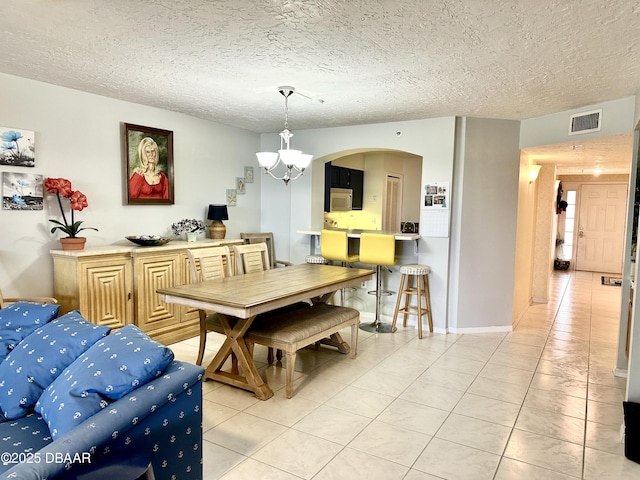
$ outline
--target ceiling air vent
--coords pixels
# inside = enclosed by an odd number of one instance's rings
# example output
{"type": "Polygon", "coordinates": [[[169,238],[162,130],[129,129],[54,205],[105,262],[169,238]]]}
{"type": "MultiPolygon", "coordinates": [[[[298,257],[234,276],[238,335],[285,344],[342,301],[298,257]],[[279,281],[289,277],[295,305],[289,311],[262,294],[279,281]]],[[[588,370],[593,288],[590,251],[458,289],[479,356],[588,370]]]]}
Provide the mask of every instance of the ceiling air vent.
{"type": "Polygon", "coordinates": [[[571,115],[570,122],[569,135],[581,134],[600,131],[601,127],[602,109],[571,115]]]}

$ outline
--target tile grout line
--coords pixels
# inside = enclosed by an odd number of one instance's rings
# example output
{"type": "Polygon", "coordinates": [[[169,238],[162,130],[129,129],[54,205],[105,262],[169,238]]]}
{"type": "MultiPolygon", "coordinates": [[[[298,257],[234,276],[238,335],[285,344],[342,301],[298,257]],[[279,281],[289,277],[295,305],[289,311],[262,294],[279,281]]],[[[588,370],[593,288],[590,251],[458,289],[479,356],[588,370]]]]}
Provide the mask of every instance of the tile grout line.
{"type": "MultiPolygon", "coordinates": [[[[502,462],[505,457],[506,450],[513,434],[514,430],[516,430],[516,424],[521,413],[532,383],[543,355],[554,325],[555,325],[557,316],[570,284],[574,278],[572,274],[562,289],[562,294],[559,298],[553,312],[553,320],[546,335],[545,341],[537,361],[536,366],[522,401],[519,407],[519,410],[504,447],[492,479],[495,480],[502,462]]],[[[544,468],[546,470],[553,471],[548,469],[534,465],[540,468],[544,468]]],[[[520,462],[521,460],[513,459],[520,462]]]]}

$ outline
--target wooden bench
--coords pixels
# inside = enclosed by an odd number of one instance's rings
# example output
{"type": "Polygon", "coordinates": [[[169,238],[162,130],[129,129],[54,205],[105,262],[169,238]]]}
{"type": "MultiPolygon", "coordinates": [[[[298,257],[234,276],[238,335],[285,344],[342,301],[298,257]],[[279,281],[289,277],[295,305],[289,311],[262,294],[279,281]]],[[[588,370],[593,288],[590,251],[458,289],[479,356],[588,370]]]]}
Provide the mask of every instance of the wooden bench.
{"type": "Polygon", "coordinates": [[[255,343],[283,350],[286,356],[286,396],[290,399],[293,395],[293,375],[297,350],[320,341],[346,327],[351,326],[351,347],[348,352],[351,358],[356,357],[359,320],[359,311],[346,307],[329,305],[322,303],[267,317],[256,319],[249,329],[244,338],[251,352],[255,343]]]}

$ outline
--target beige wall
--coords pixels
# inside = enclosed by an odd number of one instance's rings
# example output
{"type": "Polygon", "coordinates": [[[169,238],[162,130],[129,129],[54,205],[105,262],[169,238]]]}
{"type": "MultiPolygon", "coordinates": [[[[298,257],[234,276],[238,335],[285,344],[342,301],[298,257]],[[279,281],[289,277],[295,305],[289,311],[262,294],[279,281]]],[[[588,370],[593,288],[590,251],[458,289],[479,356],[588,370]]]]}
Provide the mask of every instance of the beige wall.
{"type": "Polygon", "coordinates": [[[528,170],[531,162],[525,155],[521,155],[520,160],[518,199],[518,206],[514,279],[513,319],[517,321],[530,305],[533,276],[533,259],[535,232],[537,188],[536,183],[530,183],[528,177],[528,170]]]}
{"type": "Polygon", "coordinates": [[[553,262],[555,255],[556,202],[555,165],[542,165],[538,178],[534,184],[537,192],[534,245],[532,292],[532,302],[547,303],[549,296],[549,289],[550,275],[553,269],[553,262]]]}

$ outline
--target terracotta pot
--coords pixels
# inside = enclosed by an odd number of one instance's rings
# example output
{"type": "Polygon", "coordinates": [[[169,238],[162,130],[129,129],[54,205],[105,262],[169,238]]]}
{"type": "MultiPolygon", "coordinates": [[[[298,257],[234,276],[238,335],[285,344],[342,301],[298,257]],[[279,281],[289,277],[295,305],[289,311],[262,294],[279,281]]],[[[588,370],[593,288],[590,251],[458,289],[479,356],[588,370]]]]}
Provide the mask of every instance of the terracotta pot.
{"type": "Polygon", "coordinates": [[[60,239],[62,250],[83,250],[86,242],[86,237],[65,237],[60,239]]]}

